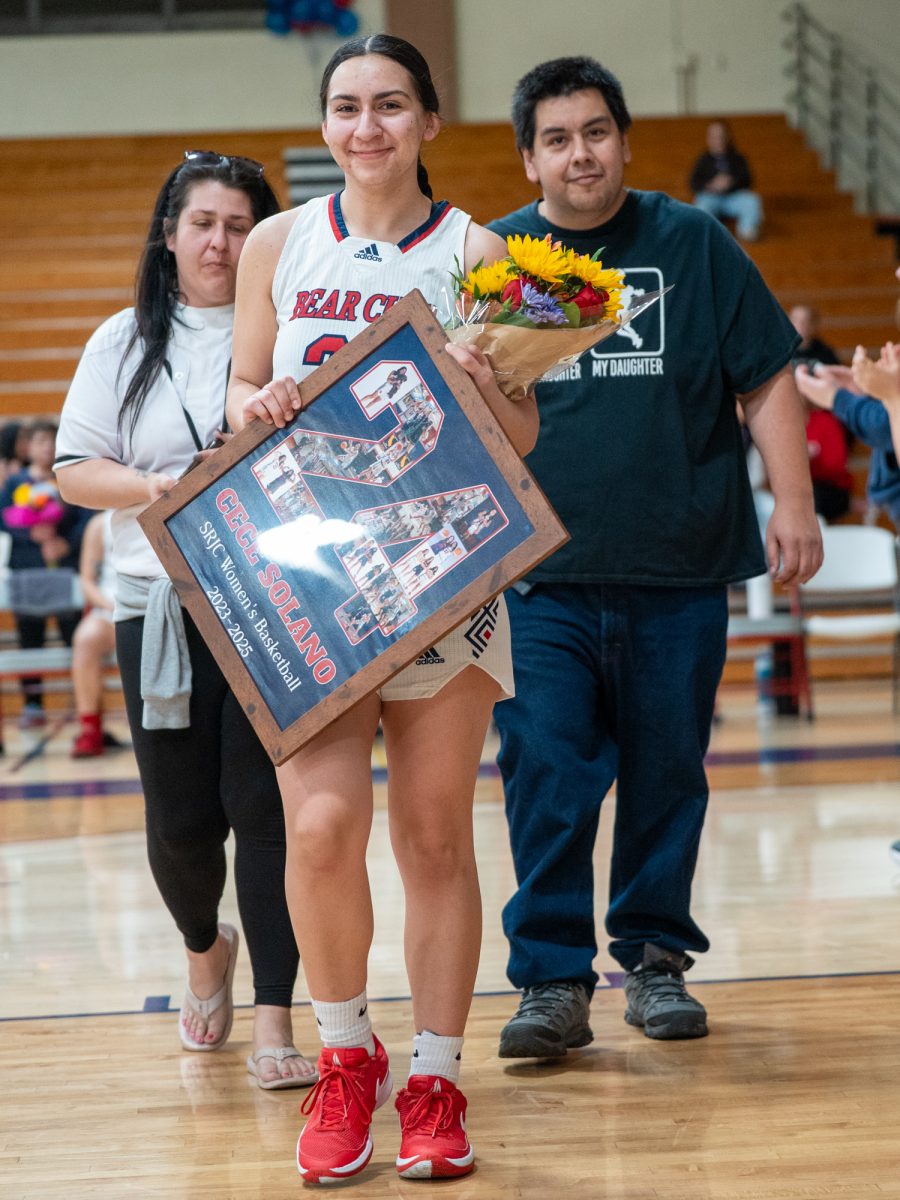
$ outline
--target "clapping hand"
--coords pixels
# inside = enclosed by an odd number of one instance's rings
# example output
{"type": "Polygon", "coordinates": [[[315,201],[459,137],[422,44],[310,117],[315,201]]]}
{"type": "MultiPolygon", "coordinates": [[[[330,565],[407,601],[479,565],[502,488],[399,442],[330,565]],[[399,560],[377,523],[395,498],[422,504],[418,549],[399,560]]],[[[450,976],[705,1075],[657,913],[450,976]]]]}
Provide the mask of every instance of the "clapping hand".
{"type": "Polygon", "coordinates": [[[854,381],[863,392],[881,401],[886,407],[900,406],[900,347],[889,341],[882,348],[878,362],[870,360],[863,346],[857,346],[851,368],[854,381]]]}
{"type": "Polygon", "coordinates": [[[816,407],[829,410],[833,408],[835,397],[841,382],[825,374],[831,368],[824,368],[819,364],[813,373],[805,363],[801,363],[794,371],[794,379],[798,390],[805,399],[816,407]]]}

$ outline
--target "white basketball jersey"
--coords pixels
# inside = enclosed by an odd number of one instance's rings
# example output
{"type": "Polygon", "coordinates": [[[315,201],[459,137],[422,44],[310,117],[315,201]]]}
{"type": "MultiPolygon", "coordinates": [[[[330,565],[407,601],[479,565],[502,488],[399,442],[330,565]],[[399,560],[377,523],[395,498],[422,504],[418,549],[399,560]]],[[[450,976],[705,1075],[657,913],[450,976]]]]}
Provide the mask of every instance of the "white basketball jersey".
{"type": "Polygon", "coordinates": [[[303,205],[286,241],[275,272],[272,289],[278,327],[273,360],[273,376],[302,379],[411,290],[418,288],[430,304],[445,307],[444,291],[452,293],[451,272],[464,263],[464,243],[471,217],[444,201],[433,204],[428,220],[396,244],[350,236],[342,217],[339,194],[314,199],[303,205]]]}

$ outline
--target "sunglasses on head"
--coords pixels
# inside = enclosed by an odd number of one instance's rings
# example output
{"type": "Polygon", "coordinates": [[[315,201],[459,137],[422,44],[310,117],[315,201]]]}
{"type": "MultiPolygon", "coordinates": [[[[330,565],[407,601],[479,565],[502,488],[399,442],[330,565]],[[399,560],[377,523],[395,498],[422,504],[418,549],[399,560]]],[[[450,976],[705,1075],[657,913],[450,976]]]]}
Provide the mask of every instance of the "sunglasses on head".
{"type": "Polygon", "coordinates": [[[263,164],[248,157],[235,155],[230,156],[207,150],[185,150],[184,155],[184,163],[219,165],[229,167],[233,165],[254,173],[258,177],[262,177],[265,169],[263,164]]]}

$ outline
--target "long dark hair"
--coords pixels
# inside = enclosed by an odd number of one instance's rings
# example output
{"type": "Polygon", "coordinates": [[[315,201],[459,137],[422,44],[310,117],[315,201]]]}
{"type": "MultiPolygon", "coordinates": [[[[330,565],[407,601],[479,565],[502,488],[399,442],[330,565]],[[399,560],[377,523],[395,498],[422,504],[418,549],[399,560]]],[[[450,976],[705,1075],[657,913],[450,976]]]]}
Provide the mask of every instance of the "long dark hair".
{"type": "Polygon", "coordinates": [[[246,158],[201,151],[187,153],[183,162],[170,173],[157,198],[137,273],[135,295],[135,328],[122,357],[120,373],[128,356],[138,344],[142,349],[142,357],[127,386],[119,412],[118,423],[121,431],[127,416],[132,436],[146,398],[163,369],[179,294],[176,258],[166,245],[166,239],[173,231],[195,185],[209,180],[244,192],[250,201],[254,224],[280,211],[279,201],[264,177],[262,165],[246,158]]]}
{"type": "MultiPolygon", "coordinates": [[[[404,39],[380,32],[369,37],[352,39],[341,44],[325,67],[320,88],[320,105],[323,118],[327,115],[327,100],[330,81],[337,67],[351,58],[369,55],[379,55],[390,59],[407,70],[413,81],[418,99],[426,112],[439,116],[439,101],[428,64],[417,48],[404,39]]],[[[426,197],[432,200],[433,194],[425,167],[420,157],[417,168],[417,179],[419,188],[426,197]]]]}
{"type": "Polygon", "coordinates": [[[9,421],[0,428],[0,462],[8,462],[16,459],[16,444],[23,428],[22,422],[17,421],[9,421]]]}

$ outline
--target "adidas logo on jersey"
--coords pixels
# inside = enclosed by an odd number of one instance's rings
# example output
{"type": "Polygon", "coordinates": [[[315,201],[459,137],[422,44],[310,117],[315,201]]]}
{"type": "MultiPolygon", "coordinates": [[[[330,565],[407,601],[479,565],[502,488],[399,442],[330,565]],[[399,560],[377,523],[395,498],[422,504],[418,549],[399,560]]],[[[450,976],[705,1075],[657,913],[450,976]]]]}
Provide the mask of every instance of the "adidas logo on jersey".
{"type": "Polygon", "coordinates": [[[437,665],[444,664],[446,660],[438,654],[433,647],[423,653],[420,657],[416,659],[416,665],[437,665]]]}
{"type": "Polygon", "coordinates": [[[378,252],[377,244],[373,243],[354,254],[353,258],[375,262],[382,262],[382,259],[378,252]]]}

